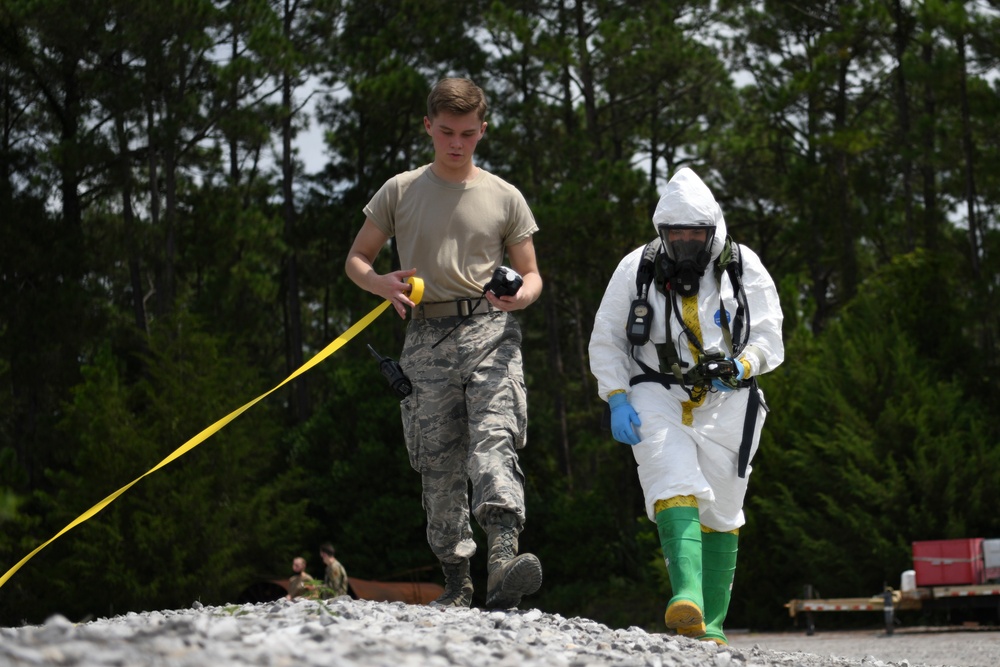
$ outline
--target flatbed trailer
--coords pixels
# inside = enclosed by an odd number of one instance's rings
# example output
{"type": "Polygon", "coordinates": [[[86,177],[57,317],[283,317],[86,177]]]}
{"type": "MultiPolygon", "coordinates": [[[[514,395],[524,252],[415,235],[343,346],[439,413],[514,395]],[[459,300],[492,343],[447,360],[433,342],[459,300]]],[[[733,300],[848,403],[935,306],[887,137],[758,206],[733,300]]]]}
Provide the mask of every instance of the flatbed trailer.
{"type": "Polygon", "coordinates": [[[815,633],[814,613],[837,611],[874,611],[883,613],[887,635],[892,635],[896,611],[909,611],[935,607],[946,608],[980,606],[995,606],[1000,614],[1000,584],[984,584],[979,585],[961,585],[922,587],[907,591],[900,591],[888,588],[882,593],[866,598],[843,598],[819,599],[812,596],[811,586],[805,586],[804,599],[794,599],[785,604],[793,620],[800,614],[805,614],[807,636],[815,633]]]}

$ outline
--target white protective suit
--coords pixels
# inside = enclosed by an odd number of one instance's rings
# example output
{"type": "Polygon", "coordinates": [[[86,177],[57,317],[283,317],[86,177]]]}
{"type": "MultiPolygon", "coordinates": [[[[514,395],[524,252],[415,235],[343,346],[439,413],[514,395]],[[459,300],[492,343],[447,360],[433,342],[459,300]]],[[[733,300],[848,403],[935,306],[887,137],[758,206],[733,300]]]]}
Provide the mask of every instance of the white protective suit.
{"type": "MultiPolygon", "coordinates": [[[[610,280],[597,313],[589,347],[591,369],[598,382],[598,393],[604,401],[615,390],[625,390],[642,424],[636,428],[640,441],[633,449],[648,516],[653,521],[656,500],[689,495],[697,497],[701,524],[720,532],[733,531],[744,524],[743,503],[751,468],[742,479],[737,475],[737,460],[742,437],[750,388],[710,393],[691,411],[692,425],[682,425],[683,402],[691,400],[683,387],[643,381],[630,388],[630,379],[643,372],[630,355],[632,347],[626,338],[626,324],[632,302],[636,297],[636,272],[645,247],[640,247],[623,258],[610,280]]],[[[700,280],[697,296],[702,345],[706,352],[721,352],[730,357],[720,326],[719,297],[720,286],[731,327],[737,304],[727,273],[717,282],[714,267],[727,235],[722,211],[708,187],[691,169],[683,168],[670,180],[653,216],[654,231],[661,225],[700,222],[715,225],[711,262],[700,280]]],[[[784,359],[784,349],[781,334],[782,314],[775,285],[756,253],[741,244],[744,284],[749,314],[749,342],[740,357],[750,361],[750,378],[775,369],[784,359]]],[[[636,355],[652,369],[670,374],[669,369],[660,369],[654,344],[665,342],[664,318],[669,312],[666,297],[652,286],[647,297],[654,313],[650,341],[636,350],[636,355]]],[[[676,314],[669,313],[670,329],[677,354],[693,368],[694,359],[676,314]]],[[[755,454],[767,410],[762,395],[750,455],[755,454]]]]}

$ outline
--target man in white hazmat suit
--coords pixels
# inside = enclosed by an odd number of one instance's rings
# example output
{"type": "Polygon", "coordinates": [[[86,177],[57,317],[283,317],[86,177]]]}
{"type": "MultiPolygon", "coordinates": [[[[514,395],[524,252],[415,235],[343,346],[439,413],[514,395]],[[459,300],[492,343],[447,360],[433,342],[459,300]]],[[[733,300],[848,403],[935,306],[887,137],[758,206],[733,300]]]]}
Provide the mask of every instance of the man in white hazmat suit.
{"type": "Polygon", "coordinates": [[[755,378],[783,362],[782,315],[775,285],[757,255],[747,247],[729,243],[721,208],[704,182],[688,167],[673,175],[651,219],[660,240],[647,249],[641,246],[622,259],[610,281],[596,316],[589,348],[592,372],[598,380],[599,395],[609,403],[612,434],[616,440],[632,446],[648,515],[657,525],[673,593],[665,611],[665,624],[682,635],[727,644],[722,625],[728,610],[736,564],[738,533],[745,521],[742,508],[750,471],[749,462],[756,450],[767,409],[755,378]],[[641,260],[648,269],[651,251],[660,251],[652,263],[656,275],[646,292],[636,281],[641,260]],[[720,268],[720,256],[734,261],[728,271],[720,268]]]}

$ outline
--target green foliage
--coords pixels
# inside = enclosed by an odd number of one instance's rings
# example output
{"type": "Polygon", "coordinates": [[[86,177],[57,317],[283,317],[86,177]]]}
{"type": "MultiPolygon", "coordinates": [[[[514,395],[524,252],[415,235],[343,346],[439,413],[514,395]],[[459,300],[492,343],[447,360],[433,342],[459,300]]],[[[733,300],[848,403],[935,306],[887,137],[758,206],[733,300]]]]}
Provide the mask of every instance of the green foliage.
{"type": "Polygon", "coordinates": [[[10,489],[3,489],[0,495],[0,522],[5,522],[15,517],[17,512],[18,499],[10,489]]]}
{"type": "MultiPolygon", "coordinates": [[[[187,604],[196,599],[211,604],[234,600],[241,588],[287,559],[300,531],[309,528],[302,485],[294,471],[277,473],[280,435],[266,405],[243,415],[165,468],[140,480],[98,514],[77,527],[50,556],[33,562],[25,575],[29,587],[45,581],[52,594],[63,600],[62,612],[74,617],[129,609],[187,604]],[[287,521],[294,514],[304,515],[297,524],[287,521]]],[[[73,468],[50,472],[55,494],[38,494],[34,509],[44,508],[51,521],[67,525],[110,491],[124,488],[209,425],[235,409],[234,395],[248,401],[264,391],[255,373],[227,355],[223,345],[198,331],[195,321],[185,321],[153,338],[147,378],[130,387],[123,383],[122,369],[105,346],[84,370],[84,380],[65,409],[62,431],[74,454],[73,468]]],[[[29,616],[43,612],[29,603],[19,612],[29,616]]]]}
{"type": "Polygon", "coordinates": [[[827,331],[810,341],[801,336],[789,340],[786,364],[766,384],[771,409],[752,482],[742,548],[769,557],[744,559],[736,583],[747,603],[735,602],[737,617],[751,624],[774,624],[778,600],[800,597],[802,584],[811,584],[826,597],[856,597],[880,592],[885,584],[898,588],[900,572],[910,568],[912,541],[994,535],[1000,531],[997,513],[984,510],[997,502],[999,490],[987,482],[1000,474],[1000,454],[986,443],[996,441],[997,429],[982,395],[968,381],[968,342],[953,298],[930,306],[927,298],[933,290],[955,293],[933,261],[918,255],[900,258],[869,279],[862,292],[827,331]],[[770,599],[773,605],[757,611],[749,601],[770,599]],[[940,341],[949,341],[950,350],[939,351],[940,341]],[[933,289],[924,283],[939,278],[933,289]]]}

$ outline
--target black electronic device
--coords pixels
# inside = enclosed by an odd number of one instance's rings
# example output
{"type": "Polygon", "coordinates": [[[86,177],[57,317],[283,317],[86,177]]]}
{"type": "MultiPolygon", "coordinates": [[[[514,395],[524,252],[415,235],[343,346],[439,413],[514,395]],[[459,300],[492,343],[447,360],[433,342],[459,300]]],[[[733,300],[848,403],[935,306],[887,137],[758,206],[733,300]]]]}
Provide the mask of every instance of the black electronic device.
{"type": "Polygon", "coordinates": [[[632,302],[626,326],[626,336],[630,344],[637,346],[643,345],[649,341],[653,316],[653,312],[648,302],[645,298],[638,298],[632,302]]]}
{"type": "Polygon", "coordinates": [[[514,296],[523,284],[523,278],[518,272],[508,267],[500,266],[495,270],[491,279],[484,288],[483,292],[492,291],[497,297],[506,296],[514,296]]]}
{"type": "Polygon", "coordinates": [[[412,394],[412,386],[408,377],[406,376],[398,362],[390,358],[381,356],[371,345],[367,346],[373,356],[379,363],[379,370],[387,380],[394,394],[401,400],[412,394]]]}

